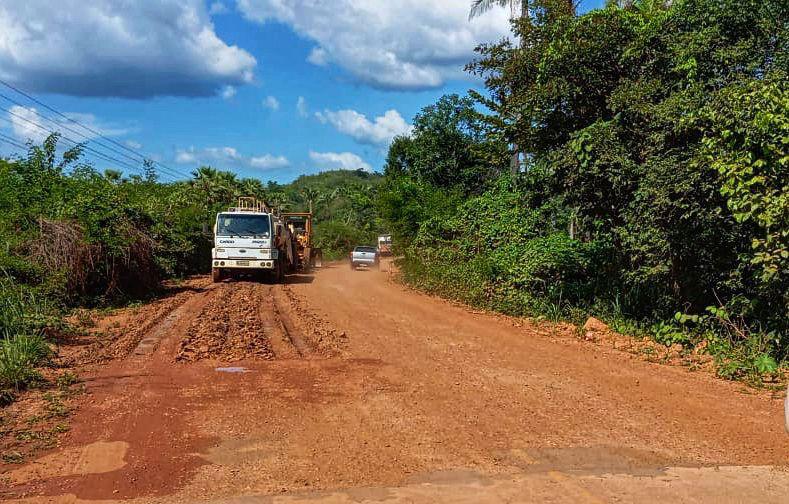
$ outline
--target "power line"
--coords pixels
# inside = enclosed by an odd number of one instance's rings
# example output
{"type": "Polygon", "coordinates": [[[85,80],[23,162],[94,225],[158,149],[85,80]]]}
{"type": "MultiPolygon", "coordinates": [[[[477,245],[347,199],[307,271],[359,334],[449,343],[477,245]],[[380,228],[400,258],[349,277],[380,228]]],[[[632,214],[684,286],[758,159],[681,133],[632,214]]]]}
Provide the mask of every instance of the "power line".
{"type": "MultiPolygon", "coordinates": [[[[67,136],[61,133],[62,139],[76,146],[81,146],[84,150],[92,153],[105,161],[118,164],[130,170],[141,172],[140,168],[132,165],[124,161],[119,160],[105,153],[96,150],[82,142],[78,142],[67,136]]],[[[39,124],[0,106],[0,110],[4,110],[13,116],[48,134],[56,133],[55,131],[51,131],[39,124]]],[[[4,117],[0,117],[3,120],[13,125],[14,122],[4,117]]]]}
{"type": "Polygon", "coordinates": [[[28,148],[28,146],[22,144],[12,138],[0,133],[0,141],[6,142],[5,143],[26,151],[28,148]]]}
{"type": "MultiPolygon", "coordinates": [[[[78,131],[65,125],[64,124],[42,114],[35,114],[55,125],[59,128],[63,128],[81,137],[86,141],[91,141],[93,139],[78,131]]],[[[93,141],[95,145],[99,145],[104,148],[124,157],[135,163],[139,163],[140,160],[132,157],[125,153],[107,146],[97,141],[93,141]]],[[[1,93],[0,94],[0,98],[3,98],[23,108],[28,109],[23,104],[1,93]]],[[[17,117],[20,116],[7,109],[1,109],[17,117]]]]}
{"type": "MultiPolygon", "coordinates": [[[[64,125],[60,122],[52,118],[42,114],[36,115],[52,124],[57,128],[63,128],[77,135],[86,142],[93,142],[93,144],[109,150],[130,160],[135,163],[139,163],[141,159],[144,163],[147,159],[141,156],[140,159],[133,158],[124,153],[102,143],[74,129],[64,125]]],[[[5,95],[0,92],[0,97],[23,108],[27,109],[24,104],[5,95]]],[[[0,107],[0,110],[3,110],[16,117],[24,121],[31,123],[31,121],[8,109],[0,107]]],[[[172,172],[172,170],[169,171],[161,170],[166,174],[174,177],[183,176],[182,174],[172,172]]],[[[63,135],[64,138],[73,142],[75,141],[63,135]]],[[[136,166],[134,170],[140,170],[136,166]]],[[[51,129],[47,132],[53,132],[51,129]]]]}
{"type": "MultiPolygon", "coordinates": [[[[87,145],[83,145],[83,149],[93,153],[105,161],[117,164],[134,171],[142,173],[141,168],[136,165],[132,165],[127,162],[113,157],[109,154],[99,151],[87,145]]],[[[1,110],[16,118],[29,124],[36,128],[49,134],[56,132],[9,109],[0,106],[1,110]]],[[[93,140],[92,139],[71,128],[65,128],[81,136],[83,141],[78,141],[63,134],[58,132],[64,140],[74,145],[85,144],[93,140]]],[[[94,144],[123,156],[135,163],[139,163],[140,161],[124,154],[99,142],[94,142],[94,144]]],[[[42,118],[53,124],[56,128],[64,125],[44,115],[37,114],[37,116],[42,118]]],[[[13,103],[25,108],[22,104],[0,93],[0,97],[4,98],[13,103]]],[[[13,125],[13,122],[6,118],[0,116],[0,119],[4,120],[13,125]]],[[[179,175],[167,172],[165,174],[176,177],[179,175]]]]}
{"type": "MultiPolygon", "coordinates": [[[[50,106],[18,88],[1,79],[0,84],[3,85],[62,118],[77,125],[96,136],[101,138],[139,157],[144,161],[149,161],[158,165],[163,171],[170,172],[169,175],[178,177],[179,176],[188,176],[181,172],[141,154],[137,151],[112,139],[107,137],[100,132],[83,124],[50,106]]],[[[81,135],[87,139],[87,135],[81,135]]],[[[14,102],[22,106],[18,102],[14,102]]]]}

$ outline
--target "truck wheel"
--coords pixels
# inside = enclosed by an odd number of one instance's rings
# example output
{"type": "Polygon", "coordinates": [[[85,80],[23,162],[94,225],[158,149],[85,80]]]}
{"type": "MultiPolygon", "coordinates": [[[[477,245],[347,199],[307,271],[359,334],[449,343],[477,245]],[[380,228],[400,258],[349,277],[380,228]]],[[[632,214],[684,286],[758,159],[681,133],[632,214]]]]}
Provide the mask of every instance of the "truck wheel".
{"type": "Polygon", "coordinates": [[[214,283],[218,283],[222,281],[223,279],[223,275],[221,269],[217,268],[212,268],[212,280],[214,283]]]}

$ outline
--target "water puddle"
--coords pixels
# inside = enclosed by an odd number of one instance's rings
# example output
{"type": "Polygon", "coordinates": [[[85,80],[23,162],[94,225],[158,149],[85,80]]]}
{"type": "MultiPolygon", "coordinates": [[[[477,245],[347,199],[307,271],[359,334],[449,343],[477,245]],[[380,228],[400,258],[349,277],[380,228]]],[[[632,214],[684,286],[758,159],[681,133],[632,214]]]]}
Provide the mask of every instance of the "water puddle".
{"type": "Polygon", "coordinates": [[[244,367],[218,367],[214,369],[216,372],[231,373],[248,373],[252,372],[252,371],[244,367]]]}

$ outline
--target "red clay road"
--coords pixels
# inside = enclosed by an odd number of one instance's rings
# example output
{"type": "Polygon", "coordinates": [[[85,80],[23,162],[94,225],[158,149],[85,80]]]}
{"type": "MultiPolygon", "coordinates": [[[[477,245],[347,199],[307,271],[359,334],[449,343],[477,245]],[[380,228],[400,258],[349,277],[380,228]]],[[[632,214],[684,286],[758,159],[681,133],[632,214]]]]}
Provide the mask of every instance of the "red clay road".
{"type": "Polygon", "coordinates": [[[106,364],[84,369],[87,389],[61,447],[34,461],[5,471],[1,496],[29,502],[337,502],[640,502],[789,503],[789,436],[784,432],[782,399],[698,372],[647,362],[629,354],[579,340],[561,330],[472,311],[406,289],[391,281],[387,272],[352,271],[345,265],[332,265],[311,276],[293,276],[285,287],[235,281],[214,286],[200,278],[170,303],[122,320],[128,334],[137,334],[134,350],[106,364]]]}

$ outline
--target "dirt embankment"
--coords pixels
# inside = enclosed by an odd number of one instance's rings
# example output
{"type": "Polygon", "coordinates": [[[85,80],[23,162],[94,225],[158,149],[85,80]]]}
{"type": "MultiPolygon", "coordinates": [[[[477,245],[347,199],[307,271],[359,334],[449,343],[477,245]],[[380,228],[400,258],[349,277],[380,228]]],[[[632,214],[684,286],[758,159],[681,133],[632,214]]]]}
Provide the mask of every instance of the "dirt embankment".
{"type": "Polygon", "coordinates": [[[35,502],[76,502],[74,498],[166,502],[219,501],[243,497],[253,503],[276,496],[294,502],[304,499],[351,502],[388,498],[409,502],[495,502],[524,495],[561,502],[711,500],[717,502],[782,502],[789,491],[789,440],[784,431],[781,399],[678,367],[669,367],[525,322],[474,312],[393,285],[384,273],[331,266],[313,275],[293,276],[285,287],[243,282],[212,285],[203,280],[182,299],[158,302],[108,322],[121,348],[116,359],[84,369],[86,393],[77,403],[70,432],[61,437],[61,444],[33,463],[2,466],[0,498],[29,497],[35,502]]]}

